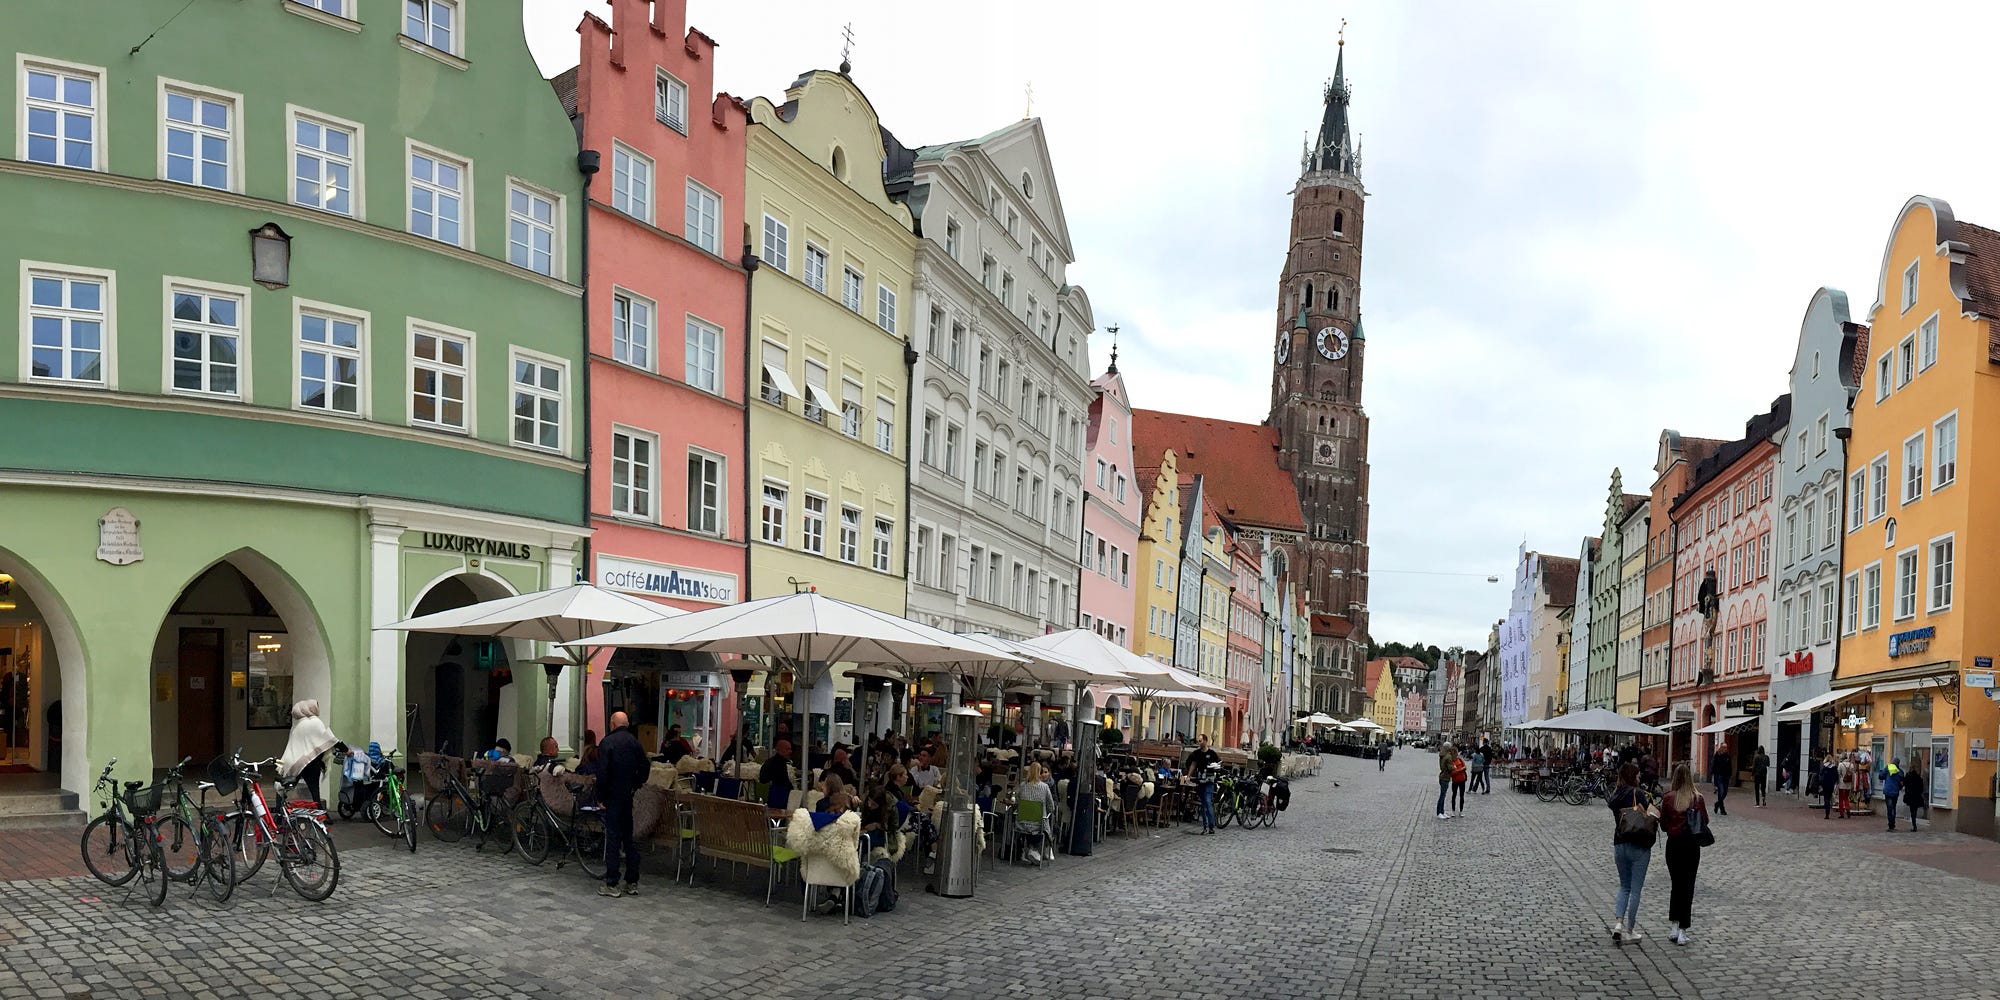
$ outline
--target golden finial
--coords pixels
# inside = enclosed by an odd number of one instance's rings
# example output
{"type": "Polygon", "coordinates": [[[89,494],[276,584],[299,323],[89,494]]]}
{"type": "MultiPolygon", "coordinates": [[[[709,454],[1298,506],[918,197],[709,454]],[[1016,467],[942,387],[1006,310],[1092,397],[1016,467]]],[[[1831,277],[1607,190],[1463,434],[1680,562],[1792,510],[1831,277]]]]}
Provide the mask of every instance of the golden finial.
{"type": "Polygon", "coordinates": [[[1344,30],[1348,20],[1343,17],[1337,37],[1337,47],[1344,47],[1344,30]]]}

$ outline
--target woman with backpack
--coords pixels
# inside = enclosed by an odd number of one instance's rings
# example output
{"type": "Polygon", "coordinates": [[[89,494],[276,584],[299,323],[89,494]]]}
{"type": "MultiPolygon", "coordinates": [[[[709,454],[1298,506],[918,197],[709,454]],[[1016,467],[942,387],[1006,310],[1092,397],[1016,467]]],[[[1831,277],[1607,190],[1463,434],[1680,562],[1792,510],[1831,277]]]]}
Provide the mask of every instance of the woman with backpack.
{"type": "Polygon", "coordinates": [[[1675,766],[1669,791],[1661,805],[1659,828],[1668,835],[1665,856],[1671,880],[1669,913],[1670,931],[1669,940],[1678,945],[1690,944],[1691,906],[1702,849],[1714,843],[1705,802],[1695,788],[1688,765],[1684,762],[1675,766]]]}
{"type": "Polygon", "coordinates": [[[1446,808],[1448,792],[1453,781],[1455,773],[1462,775],[1464,771],[1463,761],[1458,758],[1455,748],[1448,742],[1439,754],[1437,819],[1442,820],[1447,818],[1446,808]]]}
{"type": "Polygon", "coordinates": [[[1652,800],[1638,787],[1639,769],[1636,764],[1628,762],[1619,769],[1617,786],[1606,799],[1614,817],[1613,850],[1619,885],[1614,902],[1614,918],[1609,922],[1613,942],[1640,941],[1644,936],[1635,926],[1640,900],[1658,827],[1657,815],[1652,800]]]}

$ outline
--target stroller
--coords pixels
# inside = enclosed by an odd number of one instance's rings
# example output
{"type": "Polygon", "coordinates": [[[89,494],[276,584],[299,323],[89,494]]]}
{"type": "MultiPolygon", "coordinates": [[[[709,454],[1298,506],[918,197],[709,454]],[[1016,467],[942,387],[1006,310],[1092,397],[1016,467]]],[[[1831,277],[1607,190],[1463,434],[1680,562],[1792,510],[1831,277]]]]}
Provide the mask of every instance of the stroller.
{"type": "Polygon", "coordinates": [[[382,772],[385,762],[378,742],[370,742],[366,751],[350,750],[346,752],[342,765],[342,786],[336,810],[342,820],[351,820],[371,802],[375,801],[380,791],[382,772]]]}

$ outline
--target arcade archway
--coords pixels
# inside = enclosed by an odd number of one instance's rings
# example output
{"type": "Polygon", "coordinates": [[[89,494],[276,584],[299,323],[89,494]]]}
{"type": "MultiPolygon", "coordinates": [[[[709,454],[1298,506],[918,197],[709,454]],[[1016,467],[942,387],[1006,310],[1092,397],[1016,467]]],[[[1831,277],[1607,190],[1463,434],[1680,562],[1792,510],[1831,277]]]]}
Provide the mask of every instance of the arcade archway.
{"type": "MultiPolygon", "coordinates": [[[[520,698],[547,698],[540,667],[515,675],[511,640],[414,632],[405,638],[404,677],[405,708],[403,744],[410,753],[446,750],[459,757],[487,749],[504,736],[517,751],[527,750],[515,730],[520,698]]],[[[515,594],[500,578],[477,573],[458,572],[431,581],[408,613],[410,617],[432,614],[515,594]]]]}

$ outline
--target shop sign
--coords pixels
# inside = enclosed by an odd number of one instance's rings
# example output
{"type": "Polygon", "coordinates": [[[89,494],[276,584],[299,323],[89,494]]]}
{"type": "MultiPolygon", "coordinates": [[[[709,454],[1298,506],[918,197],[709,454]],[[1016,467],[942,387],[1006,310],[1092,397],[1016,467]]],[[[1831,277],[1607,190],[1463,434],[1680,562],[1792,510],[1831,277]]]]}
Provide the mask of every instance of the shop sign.
{"type": "Polygon", "coordinates": [[[1810,651],[1795,654],[1783,660],[1785,676],[1795,676],[1812,672],[1814,660],[1813,655],[1810,651]]]}
{"type": "Polygon", "coordinates": [[[1996,686],[1995,681],[1996,675],[1994,671],[1988,670],[1980,672],[1969,672],[1964,675],[1963,684],[1967,687],[1987,688],[1996,686]]]}
{"type": "Polygon", "coordinates": [[[505,542],[494,539],[448,533],[422,532],[421,537],[421,546],[426,549],[454,552],[469,556],[529,560],[534,558],[532,546],[522,543],[505,542]]]}
{"type": "Polygon", "coordinates": [[[1765,711],[1765,702],[1760,699],[1745,699],[1739,704],[1738,713],[1743,716],[1750,717],[1762,716],[1765,711]]]}
{"type": "Polygon", "coordinates": [[[1935,631],[1935,627],[1928,626],[1893,634],[1889,636],[1888,656],[1892,658],[1926,651],[1935,631]]]}
{"type": "Polygon", "coordinates": [[[96,559],[118,566],[128,565],[142,560],[144,556],[139,537],[140,522],[127,508],[114,507],[98,520],[99,532],[99,542],[96,551],[96,559]]]}
{"type": "Polygon", "coordinates": [[[599,555],[596,560],[598,585],[612,590],[723,605],[737,603],[738,579],[736,575],[599,555]]]}
{"type": "Polygon", "coordinates": [[[1978,656],[1974,657],[1974,668],[1985,669],[1992,668],[1994,665],[1992,657],[1984,656],[1978,656]]]}

